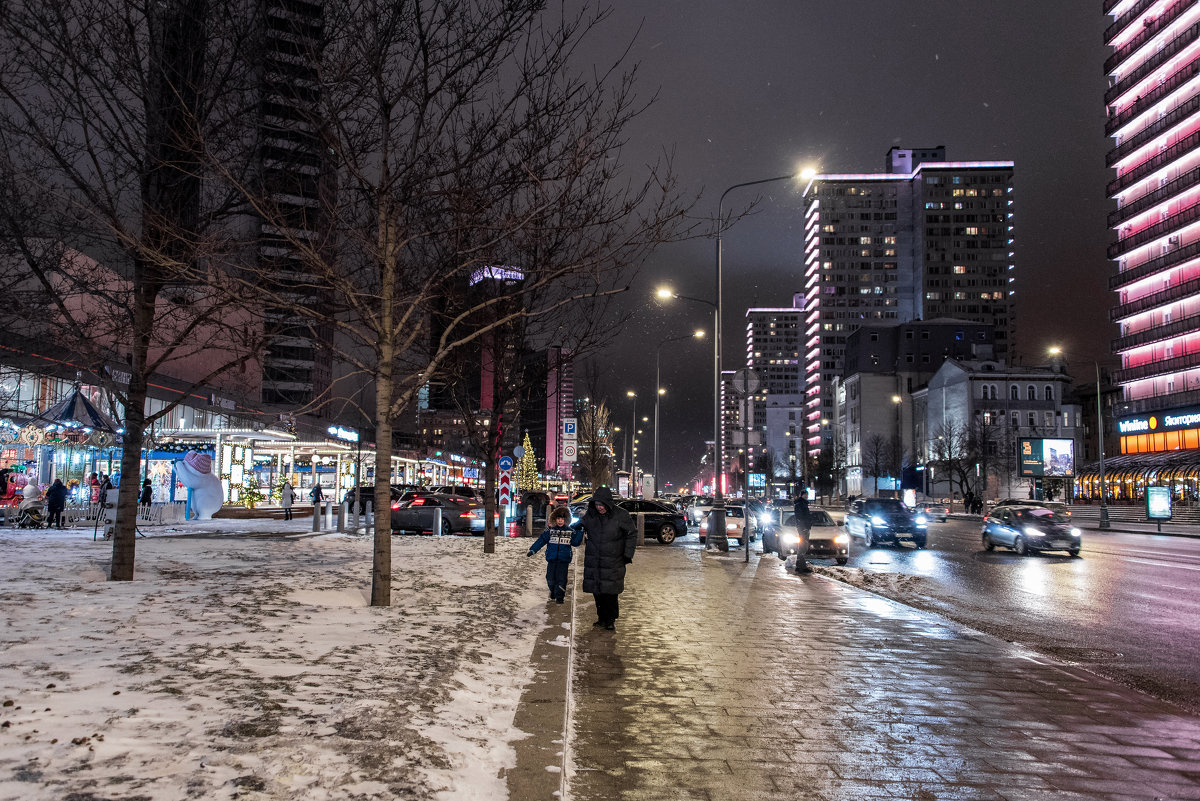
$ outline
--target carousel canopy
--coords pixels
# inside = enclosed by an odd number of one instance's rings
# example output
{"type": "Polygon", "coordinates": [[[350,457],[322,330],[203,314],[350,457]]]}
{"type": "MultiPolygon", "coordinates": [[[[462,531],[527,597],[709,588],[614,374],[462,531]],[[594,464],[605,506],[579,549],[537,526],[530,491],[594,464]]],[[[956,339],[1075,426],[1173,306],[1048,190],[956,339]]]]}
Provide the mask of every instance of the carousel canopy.
{"type": "Polygon", "coordinates": [[[118,426],[112,419],[97,409],[83,394],[78,384],[68,395],[41,415],[36,422],[44,426],[56,425],[71,428],[81,427],[112,434],[117,432],[118,426]]]}

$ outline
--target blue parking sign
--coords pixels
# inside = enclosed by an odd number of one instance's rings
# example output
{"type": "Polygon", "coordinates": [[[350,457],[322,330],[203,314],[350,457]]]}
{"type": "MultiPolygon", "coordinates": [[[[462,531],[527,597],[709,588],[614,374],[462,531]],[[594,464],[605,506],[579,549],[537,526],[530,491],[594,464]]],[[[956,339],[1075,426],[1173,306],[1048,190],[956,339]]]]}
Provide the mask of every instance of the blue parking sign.
{"type": "Polygon", "coordinates": [[[576,433],[576,421],[564,421],[563,425],[564,427],[564,434],[572,435],[576,433]]]}

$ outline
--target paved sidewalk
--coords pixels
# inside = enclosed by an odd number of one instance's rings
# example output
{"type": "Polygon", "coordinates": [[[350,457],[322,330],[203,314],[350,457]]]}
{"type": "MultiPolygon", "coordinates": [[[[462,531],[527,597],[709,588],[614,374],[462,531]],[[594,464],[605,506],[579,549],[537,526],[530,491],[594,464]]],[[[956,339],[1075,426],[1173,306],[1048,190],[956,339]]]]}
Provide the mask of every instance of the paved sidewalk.
{"type": "Polygon", "coordinates": [[[1046,659],[1005,642],[828,579],[786,573],[778,558],[704,557],[699,550],[649,546],[641,549],[629,573],[616,633],[591,628],[594,612],[589,595],[578,595],[572,692],[574,697],[568,800],[577,801],[672,799],[739,800],[859,799],[1120,801],[1200,798],[1200,719],[1084,671],[1046,659]]]}

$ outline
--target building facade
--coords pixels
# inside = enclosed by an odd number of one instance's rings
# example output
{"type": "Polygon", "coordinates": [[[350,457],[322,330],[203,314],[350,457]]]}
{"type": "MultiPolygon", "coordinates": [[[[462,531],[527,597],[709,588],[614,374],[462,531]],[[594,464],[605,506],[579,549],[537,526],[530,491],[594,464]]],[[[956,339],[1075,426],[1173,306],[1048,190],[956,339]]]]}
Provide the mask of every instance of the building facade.
{"type": "Polygon", "coordinates": [[[801,388],[803,379],[800,358],[804,325],[803,309],[794,307],[777,308],[749,308],[746,313],[746,365],[758,375],[761,384],[751,400],[749,427],[759,434],[750,446],[762,462],[764,458],[770,463],[768,473],[803,475],[803,418],[804,398],[801,388]]]}
{"type": "Polygon", "coordinates": [[[830,439],[822,420],[834,417],[833,381],[844,373],[845,338],[862,325],[950,317],[992,325],[996,357],[1003,358],[1011,351],[1014,335],[1015,230],[1012,162],[947,162],[944,147],[916,150],[894,149],[888,153],[889,170],[912,169],[878,174],[832,174],[816,176],[805,191],[805,349],[806,447],[813,457],[830,439]]]}

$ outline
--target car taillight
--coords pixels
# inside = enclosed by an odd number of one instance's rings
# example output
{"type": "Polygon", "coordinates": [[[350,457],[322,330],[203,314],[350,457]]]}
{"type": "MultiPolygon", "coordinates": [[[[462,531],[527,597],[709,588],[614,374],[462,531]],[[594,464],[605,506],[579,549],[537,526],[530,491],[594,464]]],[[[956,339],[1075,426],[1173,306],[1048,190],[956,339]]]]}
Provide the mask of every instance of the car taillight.
{"type": "Polygon", "coordinates": [[[410,506],[421,506],[425,505],[425,498],[416,498],[411,502],[410,506]]]}
{"type": "Polygon", "coordinates": [[[402,506],[401,505],[399,501],[397,501],[392,503],[391,508],[394,510],[398,509],[402,506]]]}
{"type": "Polygon", "coordinates": [[[476,516],[471,512],[462,512],[457,516],[461,519],[470,519],[476,516]]]}

